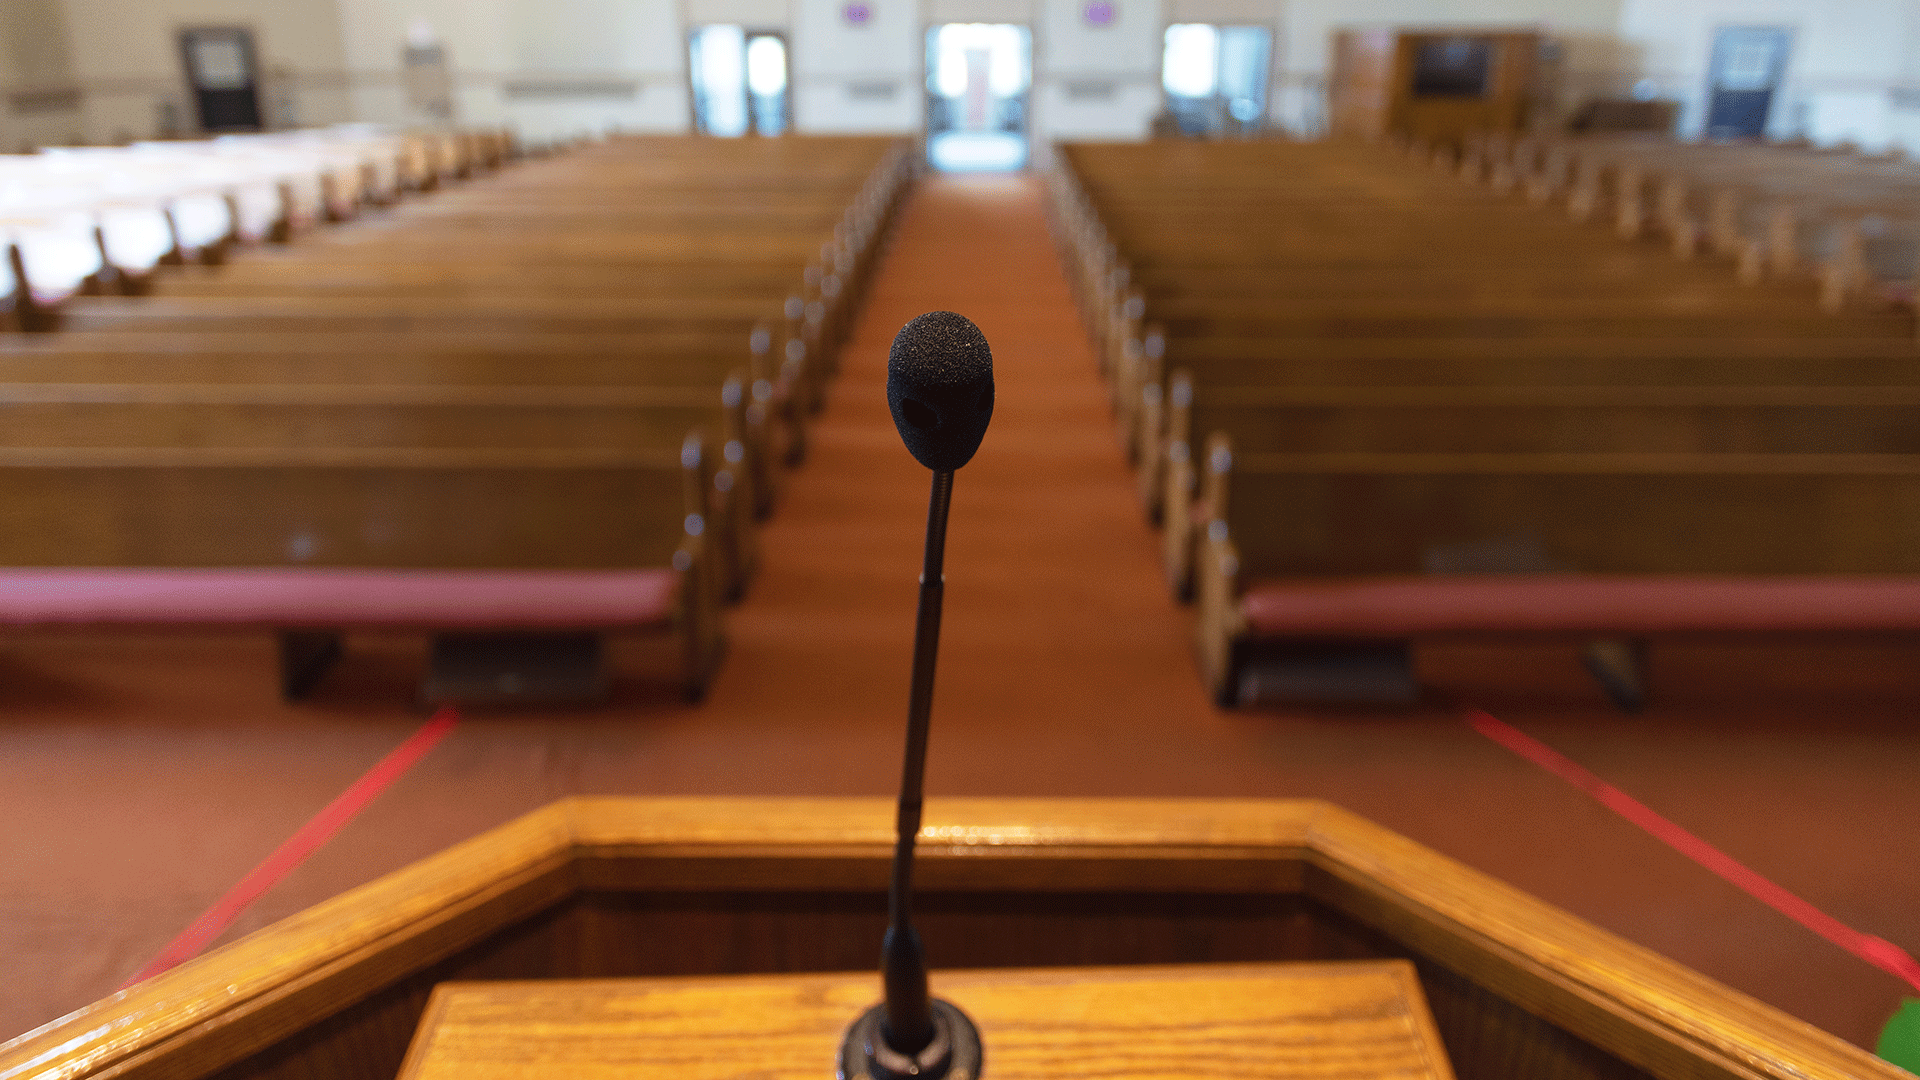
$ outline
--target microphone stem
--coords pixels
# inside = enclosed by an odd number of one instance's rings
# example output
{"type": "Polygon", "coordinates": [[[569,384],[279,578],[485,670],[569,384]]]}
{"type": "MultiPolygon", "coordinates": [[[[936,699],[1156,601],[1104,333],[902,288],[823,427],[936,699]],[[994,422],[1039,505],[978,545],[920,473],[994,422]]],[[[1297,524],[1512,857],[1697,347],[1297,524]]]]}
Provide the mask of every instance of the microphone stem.
{"type": "Polygon", "coordinates": [[[952,471],[933,473],[917,618],[907,737],[897,821],[897,839],[889,893],[889,924],[883,946],[887,1042],[895,1051],[914,1054],[931,1042],[934,1032],[924,953],[911,919],[911,879],[915,840],[921,824],[924,770],[942,609],[944,547],[953,476],[952,471]]]}

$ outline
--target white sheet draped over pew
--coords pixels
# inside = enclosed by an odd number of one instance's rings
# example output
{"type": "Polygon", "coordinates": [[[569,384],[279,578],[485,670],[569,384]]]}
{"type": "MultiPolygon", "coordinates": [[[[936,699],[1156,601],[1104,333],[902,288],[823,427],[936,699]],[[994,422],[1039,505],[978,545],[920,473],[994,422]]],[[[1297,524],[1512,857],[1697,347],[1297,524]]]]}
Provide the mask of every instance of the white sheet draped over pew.
{"type": "Polygon", "coordinates": [[[103,278],[140,279],[168,256],[196,258],[230,241],[260,242],[283,230],[293,233],[325,220],[351,216],[363,202],[387,202],[404,190],[430,185],[448,166],[453,150],[444,139],[357,125],[286,133],[227,136],[205,141],[140,143],[125,147],[51,149],[30,155],[0,155],[0,234],[18,255],[0,266],[0,291],[37,305],[55,304],[103,278]]]}

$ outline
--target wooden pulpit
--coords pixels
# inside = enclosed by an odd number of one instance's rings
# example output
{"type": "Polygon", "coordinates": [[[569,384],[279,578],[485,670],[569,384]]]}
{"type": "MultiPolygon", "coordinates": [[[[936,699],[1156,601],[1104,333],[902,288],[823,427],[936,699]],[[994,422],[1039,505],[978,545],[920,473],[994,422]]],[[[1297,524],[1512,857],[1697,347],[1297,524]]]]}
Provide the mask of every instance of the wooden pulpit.
{"type": "MultiPolygon", "coordinates": [[[[1400,960],[1319,963],[981,971],[942,974],[940,991],[979,1024],[989,1058],[983,1075],[1065,1080],[1096,1077],[1296,1079],[1334,1069],[1355,1080],[1453,1080],[1445,1053],[1422,998],[1412,965],[1400,960]]],[[[399,1077],[403,1080],[575,1080],[602,1075],[630,1080],[831,1080],[834,1053],[849,1020],[873,1003],[875,976],[865,973],[677,979],[447,983],[436,989],[399,1077]]],[[[979,1080],[950,1072],[947,1080],[979,1080]]]]}
{"type": "MultiPolygon", "coordinates": [[[[1459,1077],[1464,1080],[1912,1080],[1910,1075],[1853,1046],[1333,806],[1305,800],[932,800],[920,838],[916,919],[934,967],[933,990],[976,1013],[989,1078],[1307,1075],[1459,1077]],[[1071,1060],[1078,1051],[1103,1054],[1098,1067],[1071,1060]]],[[[732,1067],[673,1076],[831,1077],[841,1032],[881,994],[875,970],[892,846],[893,802],[880,799],[566,799],[269,927],[1,1046],[0,1078],[385,1079],[408,1076],[650,1076],[636,1063],[700,1046],[732,1067]]]]}

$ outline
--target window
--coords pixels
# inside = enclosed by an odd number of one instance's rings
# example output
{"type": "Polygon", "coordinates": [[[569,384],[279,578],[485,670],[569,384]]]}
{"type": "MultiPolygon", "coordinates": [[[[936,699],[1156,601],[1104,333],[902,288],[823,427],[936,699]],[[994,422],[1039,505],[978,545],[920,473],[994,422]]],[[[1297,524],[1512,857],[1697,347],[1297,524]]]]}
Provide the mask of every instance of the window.
{"type": "Polygon", "coordinates": [[[789,73],[786,42],[780,34],[766,31],[749,31],[738,25],[718,24],[697,28],[690,37],[689,66],[697,131],[711,135],[734,138],[751,132],[776,136],[788,128],[789,73]]]}
{"type": "Polygon", "coordinates": [[[1164,40],[1162,81],[1168,110],[1185,134],[1201,135],[1257,127],[1266,113],[1272,30],[1262,26],[1221,26],[1189,23],[1169,25],[1164,40]]]}

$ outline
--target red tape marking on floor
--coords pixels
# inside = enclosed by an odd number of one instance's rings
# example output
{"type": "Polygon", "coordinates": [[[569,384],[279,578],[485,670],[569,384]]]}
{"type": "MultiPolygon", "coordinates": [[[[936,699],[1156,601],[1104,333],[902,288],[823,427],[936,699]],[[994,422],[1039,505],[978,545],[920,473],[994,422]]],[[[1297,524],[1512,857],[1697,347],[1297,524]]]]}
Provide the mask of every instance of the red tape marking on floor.
{"type": "Polygon", "coordinates": [[[1468,709],[1467,719],[1476,731],[1589,794],[1595,800],[1720,877],[1841,948],[1920,989],[1920,962],[1895,944],[1851,928],[1744,865],[1538,740],[1478,709],[1468,709]]]}
{"type": "Polygon", "coordinates": [[[448,705],[435,713],[424,725],[359,778],[262,861],[119,989],[124,989],[193,958],[260,897],[326,843],[451,732],[458,720],[458,712],[448,705]]]}

